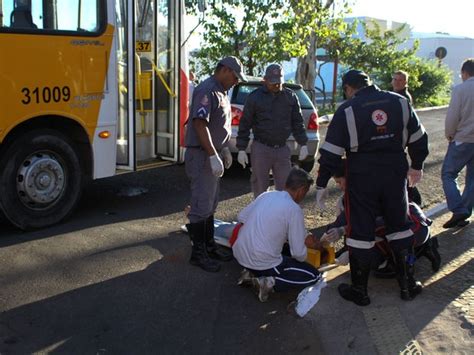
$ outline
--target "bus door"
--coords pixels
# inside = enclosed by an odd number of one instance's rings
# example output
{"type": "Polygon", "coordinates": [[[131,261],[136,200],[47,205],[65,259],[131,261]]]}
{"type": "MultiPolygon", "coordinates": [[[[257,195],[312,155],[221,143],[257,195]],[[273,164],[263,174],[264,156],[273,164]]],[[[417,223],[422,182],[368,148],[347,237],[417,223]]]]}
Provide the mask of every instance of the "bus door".
{"type": "Polygon", "coordinates": [[[175,0],[117,0],[116,6],[117,18],[117,31],[119,95],[118,162],[120,167],[133,170],[145,167],[178,161],[178,140],[179,124],[178,120],[179,46],[177,26],[179,14],[175,0]]]}

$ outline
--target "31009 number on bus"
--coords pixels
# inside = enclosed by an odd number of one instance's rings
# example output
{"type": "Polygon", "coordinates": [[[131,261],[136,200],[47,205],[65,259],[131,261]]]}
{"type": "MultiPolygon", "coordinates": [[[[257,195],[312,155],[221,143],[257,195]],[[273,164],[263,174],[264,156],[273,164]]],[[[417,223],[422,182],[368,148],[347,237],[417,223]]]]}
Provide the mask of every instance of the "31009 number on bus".
{"type": "Polygon", "coordinates": [[[39,104],[42,103],[48,103],[53,102],[57,103],[62,101],[67,103],[71,98],[71,91],[68,86],[60,87],[55,86],[54,88],[46,87],[41,88],[37,87],[32,89],[24,87],[21,91],[24,96],[21,102],[26,105],[33,103],[39,104]]]}

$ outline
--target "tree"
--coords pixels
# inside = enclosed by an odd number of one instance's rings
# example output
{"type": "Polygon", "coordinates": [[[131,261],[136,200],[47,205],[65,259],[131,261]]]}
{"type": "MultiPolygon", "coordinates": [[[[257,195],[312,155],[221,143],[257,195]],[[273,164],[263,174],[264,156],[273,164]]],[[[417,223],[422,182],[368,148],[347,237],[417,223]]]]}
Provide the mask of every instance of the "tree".
{"type": "Polygon", "coordinates": [[[391,75],[396,70],[403,70],[407,68],[410,62],[414,60],[419,43],[415,42],[412,48],[399,50],[400,46],[407,39],[401,35],[406,28],[406,24],[392,30],[383,31],[377,22],[370,22],[368,23],[362,23],[364,34],[364,38],[355,38],[350,47],[345,49],[341,54],[341,62],[350,67],[366,71],[370,75],[373,80],[383,87],[390,82],[391,75]]]}
{"type": "Polygon", "coordinates": [[[437,106],[447,104],[449,101],[449,93],[452,82],[452,77],[451,72],[447,66],[440,66],[437,60],[428,60],[417,58],[416,60],[410,63],[410,67],[406,70],[410,73],[410,90],[415,101],[418,106],[437,106]],[[417,85],[411,85],[411,77],[415,77],[417,85]]]}
{"type": "MultiPolygon", "coordinates": [[[[248,73],[254,75],[262,72],[266,64],[274,62],[282,62],[291,58],[304,56],[310,53],[314,58],[316,44],[326,42],[330,33],[334,37],[341,32],[342,18],[330,23],[325,22],[331,15],[330,6],[335,0],[328,0],[324,7],[321,0],[217,0],[209,3],[203,23],[203,43],[195,56],[201,68],[200,72],[210,74],[218,59],[226,55],[235,55],[241,59],[248,73]]],[[[314,90],[315,63],[305,71],[313,78],[312,84],[306,86],[314,90]]],[[[186,0],[187,7],[196,13],[197,0],[186,0]]],[[[306,83],[312,79],[305,79],[306,83]]]]}
{"type": "Polygon", "coordinates": [[[420,44],[416,40],[411,48],[399,49],[401,45],[408,39],[402,35],[406,25],[393,30],[382,31],[379,25],[374,23],[363,23],[364,35],[365,39],[359,38],[354,39],[351,45],[341,52],[341,60],[347,67],[366,71],[375,83],[383,89],[392,90],[391,83],[392,74],[397,70],[403,70],[409,73],[409,85],[415,104],[427,104],[440,102],[441,98],[446,96],[451,83],[449,70],[444,67],[439,67],[435,62],[417,57],[416,52],[420,44]]]}
{"type": "MultiPolygon", "coordinates": [[[[207,16],[203,24],[203,44],[195,56],[201,65],[203,73],[210,74],[220,58],[227,55],[233,55],[239,57],[242,61],[248,74],[254,75],[263,69],[264,65],[271,62],[280,62],[289,58],[292,54],[282,42],[280,32],[285,30],[285,26],[278,23],[284,11],[282,0],[222,0],[215,1],[208,5],[207,16]],[[237,14],[241,14],[241,18],[237,18],[237,14]]],[[[193,1],[189,1],[188,7],[192,5],[193,1]]]]}
{"type": "Polygon", "coordinates": [[[350,10],[347,2],[344,2],[342,9],[337,12],[334,9],[334,0],[307,0],[303,1],[293,0],[290,3],[294,14],[292,20],[297,29],[299,23],[303,23],[306,30],[301,33],[305,36],[302,39],[305,53],[298,58],[296,78],[296,82],[302,84],[305,89],[314,91],[314,86],[315,80],[319,73],[317,66],[317,57],[316,55],[318,48],[326,49],[327,54],[333,58],[338,51],[334,48],[334,43],[341,44],[351,40],[351,36],[354,32],[354,27],[344,21],[344,17],[350,10]]]}

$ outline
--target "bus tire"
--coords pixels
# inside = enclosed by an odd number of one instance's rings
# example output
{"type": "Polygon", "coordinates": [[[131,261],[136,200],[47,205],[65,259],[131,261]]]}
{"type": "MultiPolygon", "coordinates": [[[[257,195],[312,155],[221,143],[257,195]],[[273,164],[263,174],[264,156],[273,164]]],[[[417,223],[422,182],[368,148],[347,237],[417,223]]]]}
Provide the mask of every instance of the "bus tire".
{"type": "Polygon", "coordinates": [[[4,214],[10,222],[21,229],[26,230],[45,227],[59,222],[68,216],[73,210],[80,198],[83,178],[79,156],[73,142],[58,131],[47,129],[30,131],[13,142],[8,148],[0,161],[0,201],[4,214]]]}

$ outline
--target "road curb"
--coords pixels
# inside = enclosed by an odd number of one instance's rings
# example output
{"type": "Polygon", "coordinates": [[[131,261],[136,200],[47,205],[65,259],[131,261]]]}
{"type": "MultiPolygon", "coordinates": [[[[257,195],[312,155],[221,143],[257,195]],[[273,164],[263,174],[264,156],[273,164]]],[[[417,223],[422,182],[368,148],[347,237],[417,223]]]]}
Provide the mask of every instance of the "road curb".
{"type": "Polygon", "coordinates": [[[434,216],[436,216],[446,211],[447,211],[447,203],[441,203],[431,208],[425,213],[428,218],[430,218],[434,216]]]}

